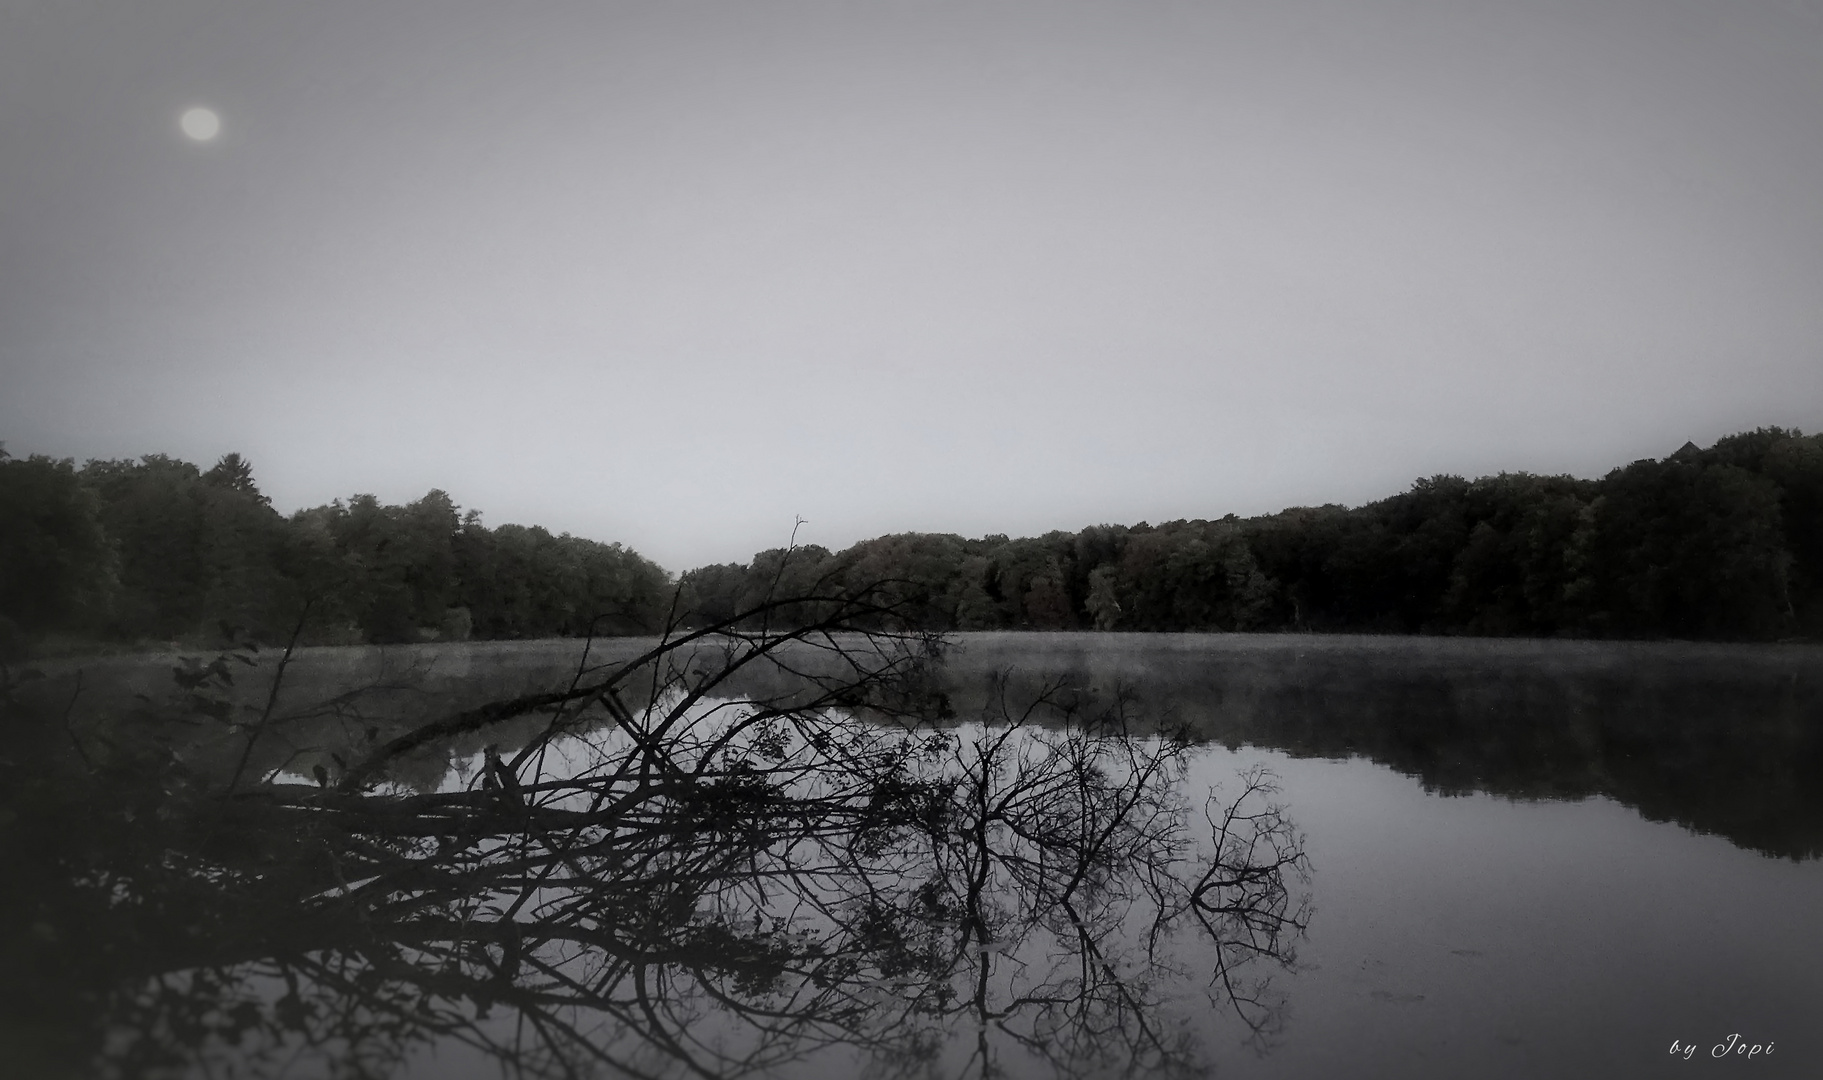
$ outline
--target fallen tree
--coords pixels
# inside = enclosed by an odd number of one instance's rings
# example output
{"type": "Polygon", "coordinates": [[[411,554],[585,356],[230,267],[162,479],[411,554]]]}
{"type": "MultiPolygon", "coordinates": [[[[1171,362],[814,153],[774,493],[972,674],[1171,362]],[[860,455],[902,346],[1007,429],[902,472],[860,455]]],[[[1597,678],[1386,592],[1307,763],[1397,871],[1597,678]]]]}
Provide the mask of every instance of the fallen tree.
{"type": "Polygon", "coordinates": [[[1290,957],[1309,916],[1301,841],[1257,771],[1233,798],[1198,801],[1183,783],[1195,746],[1122,689],[1102,695],[1054,684],[1014,701],[1002,682],[979,717],[955,717],[937,674],[944,642],[906,620],[889,586],[770,599],[707,627],[669,630],[637,657],[596,665],[585,655],[566,685],[426,720],[381,740],[365,716],[347,721],[344,742],[276,751],[278,680],[261,715],[237,718],[207,695],[234,666],[195,664],[177,672],[190,721],[217,724],[208,756],[157,738],[97,740],[8,693],[5,821],[7,970],[5,1037],[10,1058],[43,1075],[270,1075],[303,1061],[327,1076],[392,1076],[429,1048],[483,1055],[515,1076],[770,1075],[818,1056],[866,1060],[882,1074],[995,1075],[1016,1059],[1058,1074],[1201,1074],[1206,1050],[1171,1010],[1217,1002],[1263,1039],[1277,1023],[1277,1000],[1258,976],[1290,957]],[[404,782],[413,761],[457,741],[494,738],[431,789],[404,782]]]}

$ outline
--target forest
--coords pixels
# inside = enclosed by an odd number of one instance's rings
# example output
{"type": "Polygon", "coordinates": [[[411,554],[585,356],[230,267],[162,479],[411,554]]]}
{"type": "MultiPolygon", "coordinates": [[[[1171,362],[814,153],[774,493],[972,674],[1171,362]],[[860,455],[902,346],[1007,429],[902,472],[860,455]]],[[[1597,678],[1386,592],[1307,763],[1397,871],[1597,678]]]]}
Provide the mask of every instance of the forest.
{"type": "Polygon", "coordinates": [[[406,506],[388,506],[367,494],[282,516],[259,490],[247,461],[232,453],[207,470],[158,454],[135,461],[91,461],[82,466],[41,456],[0,459],[0,635],[16,650],[53,640],[148,643],[244,636],[267,641],[337,644],[614,634],[643,631],[661,617],[673,587],[665,570],[623,547],[511,524],[490,528],[436,489],[406,506]]]}
{"type": "MultiPolygon", "coordinates": [[[[884,584],[895,591],[895,607],[929,630],[1281,631],[1712,640],[1776,640],[1823,637],[1823,436],[1767,427],[1616,468],[1600,479],[1508,473],[1471,480],[1446,474],[1416,481],[1408,491],[1357,507],[1298,507],[1259,517],[1093,526],[1031,538],[908,533],[865,540],[837,553],[812,545],[759,552],[749,562],[703,566],[674,576],[626,547],[515,524],[489,527],[439,489],[401,507],[362,494],[283,516],[259,490],[248,462],[231,453],[208,469],[161,455],[90,462],[0,455],[0,651],[196,640],[226,633],[271,641],[374,643],[643,633],[719,621],[775,595],[833,597],[884,584]]],[[[807,620],[816,612],[786,609],[770,617],[807,620]]]]}

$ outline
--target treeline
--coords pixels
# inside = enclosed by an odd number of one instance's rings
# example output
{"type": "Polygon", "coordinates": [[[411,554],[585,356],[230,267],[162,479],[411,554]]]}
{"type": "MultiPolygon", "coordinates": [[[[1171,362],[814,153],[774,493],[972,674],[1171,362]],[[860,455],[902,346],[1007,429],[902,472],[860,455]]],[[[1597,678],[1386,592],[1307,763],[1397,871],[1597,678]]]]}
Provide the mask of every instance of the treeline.
{"type": "Polygon", "coordinates": [[[913,533],[879,537],[835,554],[819,547],[762,552],[746,565],[705,566],[682,575],[687,604],[706,616],[727,615],[774,591],[787,595],[893,579],[933,626],[950,629],[1306,631],[1749,640],[1823,635],[1823,437],[1767,428],[1724,438],[1705,451],[1689,444],[1666,459],[1637,461],[1598,480],[1511,474],[1472,480],[1446,475],[1418,481],[1408,492],[1353,509],[1337,506],[1292,509],[1268,516],[1088,528],[1025,539],[913,533]]]}
{"type": "MultiPolygon", "coordinates": [[[[1267,516],[1088,528],[1023,539],[906,533],[865,541],[838,553],[814,546],[758,553],[749,563],[703,566],[674,581],[655,564],[624,548],[514,524],[490,529],[439,490],[399,507],[364,494],[283,517],[259,491],[247,462],[232,453],[208,470],[160,455],[122,462],[0,457],[0,643],[58,634],[132,642],[195,638],[228,625],[263,639],[353,643],[649,632],[674,615],[694,625],[732,616],[770,596],[832,595],[885,582],[933,629],[1309,631],[1752,640],[1823,636],[1823,437],[1769,427],[1619,468],[1598,480],[1513,474],[1477,479],[1433,476],[1400,495],[1359,507],[1298,508],[1267,516]]],[[[803,606],[769,615],[783,625],[815,616],[803,606]]]]}
{"type": "Polygon", "coordinates": [[[258,489],[247,461],[232,453],[208,470],[158,454],[135,461],[74,462],[43,457],[11,458],[0,448],[0,651],[16,651],[31,639],[56,635],[127,642],[197,639],[228,629],[266,641],[284,641],[301,629],[302,641],[317,643],[388,643],[441,639],[537,637],[649,631],[661,618],[675,591],[665,571],[629,549],[515,524],[488,529],[474,511],[462,515],[446,493],[434,490],[407,506],[389,506],[368,494],[283,516],[258,489]]]}

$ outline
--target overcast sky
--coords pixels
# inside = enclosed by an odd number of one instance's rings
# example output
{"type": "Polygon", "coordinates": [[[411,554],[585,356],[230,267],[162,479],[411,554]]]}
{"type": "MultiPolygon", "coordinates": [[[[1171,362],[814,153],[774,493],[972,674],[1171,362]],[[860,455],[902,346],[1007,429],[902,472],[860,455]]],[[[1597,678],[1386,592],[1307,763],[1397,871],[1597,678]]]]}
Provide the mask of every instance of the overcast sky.
{"type": "Polygon", "coordinates": [[[13,455],[249,457],[264,488],[285,511],[362,491],[400,502],[439,486],[494,525],[514,520],[630,544],[674,571],[783,543],[801,514],[804,539],[834,548],[889,531],[1012,533],[1370,501],[1435,472],[1600,472],[1759,424],[1823,428],[1823,6],[1816,0],[1102,2],[583,3],[0,0],[0,437],[13,455]],[[203,106],[221,118],[214,140],[188,138],[179,117],[203,106]]]}

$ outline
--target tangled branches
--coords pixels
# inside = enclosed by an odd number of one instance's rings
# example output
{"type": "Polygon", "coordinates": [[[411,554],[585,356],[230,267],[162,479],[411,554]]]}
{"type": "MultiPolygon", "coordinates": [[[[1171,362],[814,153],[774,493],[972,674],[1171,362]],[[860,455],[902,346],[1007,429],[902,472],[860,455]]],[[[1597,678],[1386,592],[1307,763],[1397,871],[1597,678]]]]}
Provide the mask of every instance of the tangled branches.
{"type": "MultiPolygon", "coordinates": [[[[1271,1030],[1274,999],[1239,974],[1255,960],[1289,961],[1309,910],[1294,894],[1304,869],[1300,840],[1255,772],[1238,798],[1195,807],[1186,779],[1196,750],[1183,733],[1145,720],[1131,693],[1099,696],[1054,685],[1015,703],[1001,682],[980,719],[950,716],[937,638],[893,628],[887,592],[794,600],[815,618],[775,631],[766,605],[712,627],[668,634],[633,659],[578,667],[566,686],[420,722],[311,782],[231,776],[136,801],[130,821],[89,804],[65,844],[26,851],[41,893],[16,902],[81,906],[93,947],[68,969],[85,981],[65,1052],[116,1076],[203,1066],[213,1075],[264,1075],[302,1057],[334,1076],[392,1076],[428,1047],[492,1058],[514,1076],[776,1075],[809,1059],[831,1058],[890,1074],[997,1075],[1021,1061],[1057,1075],[1200,1074],[1208,1062],[1174,1011],[1222,1000],[1257,1034],[1271,1030]],[[392,777],[398,765],[452,738],[518,731],[484,748],[434,790],[415,790],[392,777]]],[[[82,949],[55,931],[18,947],[36,961],[82,949]]]]}

